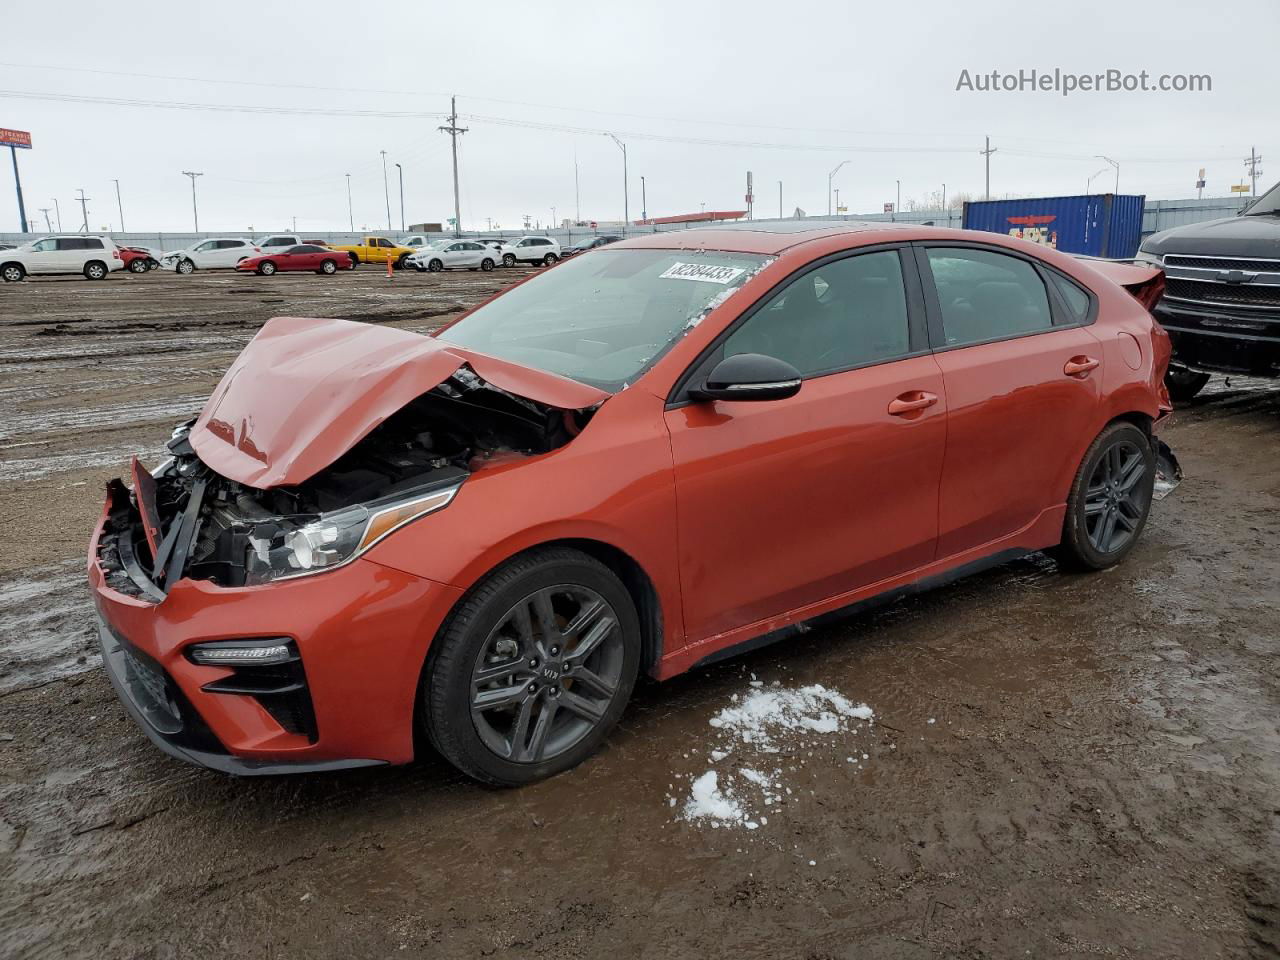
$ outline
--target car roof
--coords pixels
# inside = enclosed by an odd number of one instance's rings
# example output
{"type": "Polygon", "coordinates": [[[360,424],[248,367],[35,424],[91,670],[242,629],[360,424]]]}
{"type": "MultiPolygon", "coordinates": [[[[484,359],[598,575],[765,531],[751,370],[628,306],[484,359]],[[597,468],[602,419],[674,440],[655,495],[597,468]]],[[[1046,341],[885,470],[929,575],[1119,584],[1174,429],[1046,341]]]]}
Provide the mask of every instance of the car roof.
{"type": "Polygon", "coordinates": [[[947,228],[934,228],[888,222],[849,221],[820,226],[803,223],[782,223],[750,228],[703,228],[656,233],[621,240],[614,245],[622,248],[713,249],[746,253],[777,255],[788,249],[805,243],[843,235],[857,236],[861,244],[932,238],[955,238],[960,231],[947,228]]]}

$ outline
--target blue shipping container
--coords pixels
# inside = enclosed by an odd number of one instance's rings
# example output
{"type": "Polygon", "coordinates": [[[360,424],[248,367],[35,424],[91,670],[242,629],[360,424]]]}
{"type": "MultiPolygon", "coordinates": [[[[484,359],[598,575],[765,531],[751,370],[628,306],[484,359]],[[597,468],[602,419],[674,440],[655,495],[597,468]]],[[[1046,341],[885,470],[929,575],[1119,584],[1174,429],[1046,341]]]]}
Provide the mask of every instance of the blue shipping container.
{"type": "Polygon", "coordinates": [[[1079,196],[971,202],[964,203],[963,228],[1004,234],[1055,248],[1067,253],[1113,258],[1132,258],[1136,253],[1140,242],[1145,196],[1102,194],[1079,196]]]}

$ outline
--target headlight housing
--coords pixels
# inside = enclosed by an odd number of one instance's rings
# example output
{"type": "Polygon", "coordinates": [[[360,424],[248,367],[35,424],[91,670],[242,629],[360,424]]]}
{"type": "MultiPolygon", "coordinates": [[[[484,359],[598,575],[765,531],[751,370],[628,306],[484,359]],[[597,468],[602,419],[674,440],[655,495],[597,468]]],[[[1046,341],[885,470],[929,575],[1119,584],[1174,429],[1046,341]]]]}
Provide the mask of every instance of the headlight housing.
{"type": "Polygon", "coordinates": [[[1141,262],[1150,264],[1159,267],[1163,267],[1163,255],[1152,253],[1147,251],[1139,250],[1135,256],[1135,260],[1141,262]]]}
{"type": "Polygon", "coordinates": [[[245,585],[254,585],[324,572],[350,562],[397,529],[421,517],[447,506],[460,487],[461,483],[394,502],[355,506],[323,514],[304,517],[281,517],[252,523],[247,533],[248,550],[245,565],[245,585]]]}

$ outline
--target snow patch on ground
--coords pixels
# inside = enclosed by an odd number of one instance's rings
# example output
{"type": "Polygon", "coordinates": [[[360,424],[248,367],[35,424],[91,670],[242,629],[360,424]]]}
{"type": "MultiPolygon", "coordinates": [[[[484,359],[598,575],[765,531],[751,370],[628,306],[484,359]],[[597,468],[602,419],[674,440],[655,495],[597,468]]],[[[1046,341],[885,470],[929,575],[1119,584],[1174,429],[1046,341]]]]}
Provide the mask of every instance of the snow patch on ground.
{"type": "MultiPolygon", "coordinates": [[[[751,831],[768,824],[768,817],[759,815],[760,810],[788,803],[793,790],[783,782],[787,770],[794,771],[805,762],[796,757],[805,746],[813,747],[812,736],[847,737],[858,733],[862,725],[874,722],[874,711],[864,703],[854,703],[839,692],[817,684],[793,688],[782,687],[778,681],[767,687],[753,676],[745,693],[731,695],[730,704],[716,713],[708,722],[719,732],[720,741],[706,753],[710,762],[718,764],[733,756],[729,763],[690,778],[690,792],[680,811],[681,819],[714,827],[742,827],[751,831]]],[[[857,766],[858,756],[867,761],[868,755],[859,750],[846,761],[857,766]]],[[[671,795],[667,800],[674,808],[678,801],[671,795]]],[[[811,749],[804,756],[813,757],[811,749]]]]}

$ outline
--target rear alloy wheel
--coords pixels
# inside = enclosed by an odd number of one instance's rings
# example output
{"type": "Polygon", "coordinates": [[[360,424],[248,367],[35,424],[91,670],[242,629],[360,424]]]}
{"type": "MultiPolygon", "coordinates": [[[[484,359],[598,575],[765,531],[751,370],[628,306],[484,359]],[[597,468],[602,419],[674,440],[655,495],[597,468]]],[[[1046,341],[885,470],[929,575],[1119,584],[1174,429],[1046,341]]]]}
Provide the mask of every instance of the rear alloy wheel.
{"type": "Polygon", "coordinates": [[[272,261],[265,261],[259,265],[256,271],[260,274],[266,276],[270,276],[277,272],[277,267],[272,261]]]}
{"type": "Polygon", "coordinates": [[[326,275],[334,275],[337,271],[337,266],[336,262],[330,259],[322,261],[319,272],[326,275]]]}
{"type": "Polygon", "coordinates": [[[431,272],[439,272],[443,270],[443,263],[438,259],[432,259],[429,263],[427,269],[431,272]]]}
{"type": "Polygon", "coordinates": [[[97,261],[93,261],[86,264],[83,271],[85,278],[92,280],[102,280],[107,276],[108,270],[105,264],[97,261]]]}
{"type": "Polygon", "coordinates": [[[149,268],[148,262],[144,259],[139,257],[130,261],[128,269],[135,274],[145,273],[149,268]]]}
{"type": "Polygon", "coordinates": [[[177,265],[176,270],[179,274],[186,275],[192,274],[195,270],[195,264],[189,259],[182,259],[177,265]]]}
{"type": "Polygon", "coordinates": [[[638,619],[629,594],[614,573],[594,559],[573,549],[551,548],[531,552],[501,567],[463,600],[433,644],[431,661],[424,676],[423,704],[428,735],[443,755],[468,775],[495,785],[514,786],[546,778],[579,764],[599,746],[621,716],[636,680],[641,645],[638,619]]]}
{"type": "Polygon", "coordinates": [[[1105,429],[1089,448],[1074,480],[1067,503],[1063,540],[1058,550],[1060,560],[1077,569],[1100,570],[1118,563],[1133,548],[1149,516],[1156,474],[1156,458],[1151,442],[1143,431],[1131,423],[1114,423],[1105,429]]]}
{"type": "Polygon", "coordinates": [[[517,262],[516,257],[512,253],[503,254],[502,260],[504,267],[510,268],[515,266],[517,262]]]}
{"type": "Polygon", "coordinates": [[[5,264],[0,270],[0,276],[6,282],[17,282],[22,280],[25,276],[25,269],[19,264],[12,264],[5,264]]]}
{"type": "Polygon", "coordinates": [[[1186,402],[1195,397],[1209,381],[1210,375],[1179,366],[1170,366],[1165,375],[1165,383],[1171,399],[1177,402],[1186,402]]]}
{"type": "Polygon", "coordinates": [[[490,258],[486,258],[482,260],[480,267],[482,271],[487,272],[492,271],[495,267],[494,261],[490,258]]]}
{"type": "Polygon", "coordinates": [[[554,253],[547,253],[543,259],[544,266],[549,267],[554,265],[559,259],[554,253]]]}

